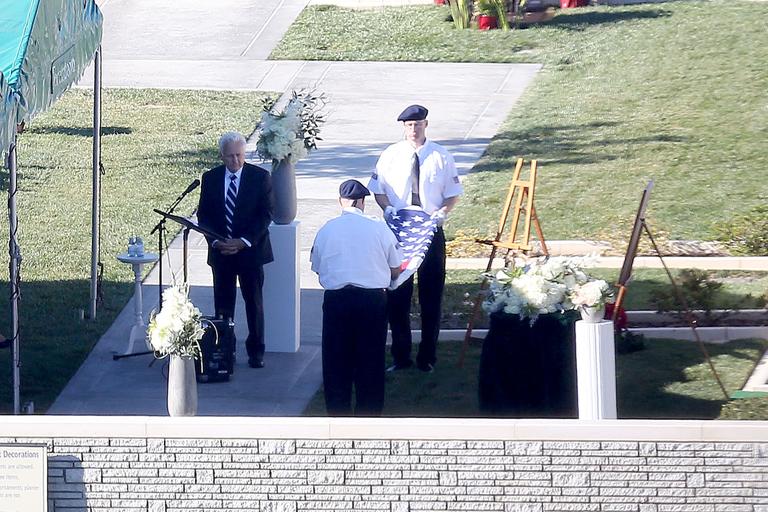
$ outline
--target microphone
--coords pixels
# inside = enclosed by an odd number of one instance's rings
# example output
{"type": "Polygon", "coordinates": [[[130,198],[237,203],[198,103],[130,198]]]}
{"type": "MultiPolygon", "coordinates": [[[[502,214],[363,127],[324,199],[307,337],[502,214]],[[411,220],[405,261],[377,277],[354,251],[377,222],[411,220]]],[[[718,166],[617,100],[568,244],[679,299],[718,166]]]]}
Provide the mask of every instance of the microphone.
{"type": "Polygon", "coordinates": [[[200,185],[200,181],[199,179],[195,179],[184,191],[181,195],[180,197],[182,198],[191,192],[200,185]]]}

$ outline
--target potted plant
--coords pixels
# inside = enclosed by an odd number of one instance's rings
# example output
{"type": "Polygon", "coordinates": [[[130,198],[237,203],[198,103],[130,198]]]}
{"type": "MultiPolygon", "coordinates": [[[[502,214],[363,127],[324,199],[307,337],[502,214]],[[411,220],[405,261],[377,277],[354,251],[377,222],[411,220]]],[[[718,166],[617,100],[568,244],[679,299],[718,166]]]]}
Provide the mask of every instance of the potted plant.
{"type": "Polygon", "coordinates": [[[469,28],[469,26],[471,15],[471,8],[469,0],[450,0],[449,5],[451,12],[451,18],[456,29],[464,29],[469,28]]]}
{"type": "Polygon", "coordinates": [[[589,4],[588,0],[560,0],[560,6],[562,9],[567,8],[572,8],[588,6],[589,4]]]}
{"type": "Polygon", "coordinates": [[[477,26],[479,30],[489,30],[497,28],[498,24],[497,25],[496,9],[493,0],[480,0],[475,3],[475,5],[477,26]]]}
{"type": "Polygon", "coordinates": [[[477,15],[477,25],[480,30],[487,30],[500,27],[504,30],[509,30],[509,24],[507,19],[506,0],[478,0],[475,4],[477,15]]]}

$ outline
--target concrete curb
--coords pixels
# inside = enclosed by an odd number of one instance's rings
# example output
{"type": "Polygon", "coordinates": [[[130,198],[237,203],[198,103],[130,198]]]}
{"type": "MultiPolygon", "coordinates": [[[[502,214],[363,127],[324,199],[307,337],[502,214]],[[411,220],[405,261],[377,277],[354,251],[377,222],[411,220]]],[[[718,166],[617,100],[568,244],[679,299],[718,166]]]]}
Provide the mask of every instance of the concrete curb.
{"type": "MultiPolygon", "coordinates": [[[[736,327],[700,327],[696,329],[699,336],[705,343],[720,344],[740,339],[757,338],[768,340],[768,326],[740,326],[736,327]]],[[[658,328],[629,328],[630,332],[654,338],[664,338],[689,341],[696,341],[690,327],[660,327],[658,328]]],[[[440,331],[440,341],[464,341],[466,329],[445,329],[440,331]]],[[[488,329],[473,329],[472,338],[484,338],[488,334],[488,329]]],[[[420,342],[421,330],[412,330],[412,336],[413,342],[420,342]]],[[[388,344],[392,339],[388,338],[388,344]]]]}
{"type": "MultiPolygon", "coordinates": [[[[733,270],[756,271],[768,271],[768,257],[749,256],[745,257],[725,256],[669,256],[663,258],[668,268],[695,268],[709,270],[733,270]]],[[[484,270],[487,266],[488,258],[447,258],[446,269],[473,269],[484,270]]],[[[596,256],[593,268],[622,268],[624,258],[619,256],[596,256]]],[[[653,256],[637,256],[634,261],[634,268],[663,268],[660,258],[653,256]]],[[[504,265],[503,257],[498,257],[494,260],[493,269],[501,269],[504,265]]],[[[590,253],[584,252],[577,255],[584,255],[590,253]]]]}

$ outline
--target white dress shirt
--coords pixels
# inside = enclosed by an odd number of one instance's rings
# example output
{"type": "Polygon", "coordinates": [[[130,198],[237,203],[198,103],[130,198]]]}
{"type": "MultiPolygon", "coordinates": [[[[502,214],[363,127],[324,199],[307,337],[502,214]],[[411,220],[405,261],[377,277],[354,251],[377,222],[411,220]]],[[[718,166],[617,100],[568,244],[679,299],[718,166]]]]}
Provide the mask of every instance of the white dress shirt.
{"type": "Polygon", "coordinates": [[[420,161],[419,194],[423,210],[430,214],[441,208],[447,198],[461,195],[463,191],[453,157],[440,145],[429,140],[416,150],[406,139],[388,147],[381,155],[376,165],[376,169],[369,180],[368,189],[375,194],[386,194],[391,204],[397,211],[411,205],[411,165],[413,154],[417,151],[420,161]]]}
{"type": "Polygon", "coordinates": [[[320,283],[325,290],[340,289],[348,285],[372,289],[383,289],[389,287],[391,280],[391,268],[399,267],[402,261],[396,237],[382,220],[364,215],[357,207],[344,208],[341,215],[327,222],[317,233],[310,256],[312,270],[318,274],[320,283]]]}
{"type": "Polygon", "coordinates": [[[239,191],[240,181],[242,173],[242,167],[233,173],[232,171],[225,167],[224,180],[224,195],[225,199],[230,183],[232,173],[236,176],[235,182],[236,194],[237,196],[237,191],[239,191]]]}

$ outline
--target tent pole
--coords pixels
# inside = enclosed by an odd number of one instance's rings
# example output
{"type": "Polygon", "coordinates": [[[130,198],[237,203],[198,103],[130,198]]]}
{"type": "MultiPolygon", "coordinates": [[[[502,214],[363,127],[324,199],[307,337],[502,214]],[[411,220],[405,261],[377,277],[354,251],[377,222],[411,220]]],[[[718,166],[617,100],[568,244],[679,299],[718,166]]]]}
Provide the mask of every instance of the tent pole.
{"type": "Polygon", "coordinates": [[[94,58],[94,94],[93,117],[93,144],[92,177],[92,234],[91,257],[90,300],[89,318],[95,321],[97,312],[98,288],[99,245],[100,241],[99,225],[100,199],[100,174],[101,152],[101,49],[99,45],[94,58]]]}
{"type": "Polygon", "coordinates": [[[9,183],[8,188],[8,208],[10,236],[9,241],[9,276],[11,311],[12,361],[13,387],[14,414],[18,415],[21,411],[20,396],[20,354],[19,331],[19,271],[21,256],[17,238],[18,221],[16,195],[17,189],[17,161],[16,138],[15,135],[8,154],[9,183]]]}

